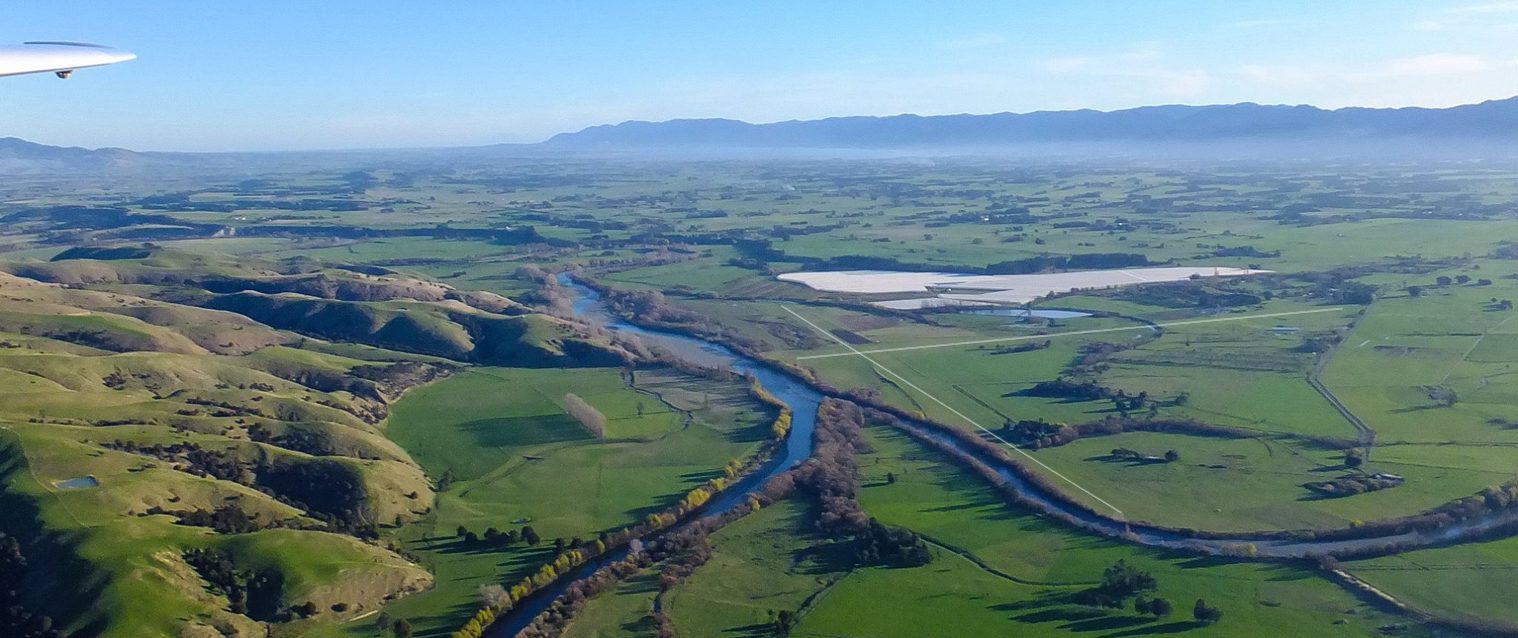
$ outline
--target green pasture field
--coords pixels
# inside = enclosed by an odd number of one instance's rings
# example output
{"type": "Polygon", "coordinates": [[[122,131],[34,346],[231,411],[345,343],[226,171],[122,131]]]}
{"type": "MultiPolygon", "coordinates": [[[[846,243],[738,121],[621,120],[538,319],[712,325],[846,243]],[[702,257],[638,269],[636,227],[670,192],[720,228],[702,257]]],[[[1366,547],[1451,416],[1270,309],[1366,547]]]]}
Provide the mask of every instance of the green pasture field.
{"type": "Polygon", "coordinates": [[[590,600],[562,635],[566,638],[638,638],[654,635],[655,625],[652,615],[654,599],[659,590],[658,572],[650,568],[622,580],[612,591],[605,592],[590,600]]]}
{"type": "MultiPolygon", "coordinates": [[[[1138,548],[1061,527],[1007,504],[989,487],[898,432],[877,426],[867,429],[872,450],[859,456],[863,486],[860,499],[867,511],[887,524],[906,526],[931,540],[936,560],[928,566],[908,569],[852,568],[819,549],[807,529],[811,511],[794,498],[739,521],[713,535],[714,558],[664,598],[665,609],[682,635],[764,636],[779,610],[804,611],[795,636],[1037,635],[1078,635],[1093,631],[1137,635],[1193,630],[1216,635],[1255,635],[1262,626],[1303,636],[1375,635],[1377,627],[1394,620],[1310,572],[1293,567],[1204,559],[1138,548]],[[1161,587],[1156,594],[1177,604],[1178,614],[1157,622],[1126,611],[1103,611],[1072,604],[1067,597],[1099,580],[1101,570],[1119,559],[1154,574],[1161,587]],[[1225,610],[1224,623],[1204,630],[1189,623],[1189,605],[1200,596],[1225,610]]],[[[579,638],[648,635],[656,586],[645,573],[592,601],[567,635],[579,638]]]]}
{"type": "MultiPolygon", "coordinates": [[[[1270,333],[1273,326],[1288,323],[1306,331],[1326,329],[1341,321],[1344,313],[1334,311],[1289,317],[1250,319],[1249,315],[1320,309],[1316,306],[1281,301],[1250,312],[1219,315],[1196,315],[1176,320],[1225,319],[1229,321],[1166,328],[1162,337],[1116,355],[1098,381],[1133,394],[1142,391],[1164,400],[1186,392],[1192,400],[1185,406],[1163,406],[1162,413],[1270,431],[1354,438],[1352,428],[1306,383],[1313,356],[1293,353],[1301,337],[1285,338],[1270,333]],[[1288,403],[1290,412],[1262,414],[1258,408],[1288,403]]],[[[975,316],[976,323],[962,322],[952,329],[902,322],[884,328],[859,332],[877,343],[859,347],[866,350],[1028,336],[1027,340],[871,354],[876,361],[989,428],[999,426],[1005,419],[1042,419],[1073,423],[1099,419],[1115,412],[1107,401],[1074,401],[1028,396],[1023,392],[1037,383],[1059,377],[1080,354],[1080,348],[1094,342],[1119,343],[1153,335],[1146,327],[1089,335],[1059,336],[1063,332],[1135,325],[1124,320],[1095,318],[1064,320],[1044,336],[1002,317],[975,316]],[[996,347],[1050,340],[1050,349],[997,355],[996,347]]],[[[875,388],[908,409],[921,410],[947,424],[966,425],[959,418],[892,378],[883,379],[867,361],[853,355],[827,358],[794,360],[837,387],[875,388]]],[[[846,325],[846,320],[805,306],[795,309],[826,330],[846,325]]],[[[810,355],[814,351],[786,351],[781,357],[810,355]]],[[[847,352],[836,344],[815,353],[847,352]]]]}
{"type": "Polygon", "coordinates": [[[1518,612],[1511,603],[1518,580],[1514,577],[1518,566],[1518,539],[1505,539],[1469,543],[1451,547],[1420,550],[1393,556],[1345,563],[1344,568],[1354,575],[1418,609],[1512,631],[1518,624],[1518,612]]]}
{"type": "MultiPolygon", "coordinates": [[[[1131,437],[1161,437],[1167,449],[1177,449],[1190,462],[1164,469],[1088,461],[1114,447],[1131,446],[1128,436],[1079,442],[1064,449],[1041,451],[1041,459],[1141,520],[1209,529],[1281,529],[1345,525],[1353,521],[1414,513],[1504,482],[1511,475],[1501,464],[1502,452],[1415,447],[1380,454],[1373,469],[1408,476],[1408,484],[1393,490],[1341,499],[1309,500],[1302,483],[1335,477],[1343,455],[1290,439],[1232,441],[1174,435],[1135,435],[1131,437]],[[1178,490],[1190,497],[1159,503],[1151,495],[1178,490]]],[[[1354,441],[1357,430],[1306,382],[1315,357],[1295,351],[1303,335],[1328,333],[1353,318],[1349,309],[1311,314],[1169,327],[1162,338],[1114,355],[1099,382],[1132,393],[1144,391],[1161,400],[1160,414],[1255,430],[1265,437],[1300,434],[1354,441]],[[1271,332],[1279,324],[1300,329],[1289,337],[1271,332]],[[1191,399],[1184,406],[1165,403],[1183,392],[1191,399]]],[[[873,354],[876,360],[983,426],[995,429],[1008,419],[1043,419],[1074,424],[1117,414],[1109,401],[1077,401],[1026,396],[1019,393],[1037,382],[1056,378],[1077,355],[1078,346],[1112,334],[1051,339],[1051,349],[997,356],[975,346],[873,354]]],[[[799,360],[837,388],[876,388],[884,400],[958,427],[970,427],[963,419],[895,378],[881,374],[860,357],[799,360]]],[[[901,323],[859,333],[880,342],[861,349],[936,342],[931,338],[906,338],[902,331],[930,334],[952,332],[957,340],[991,333],[901,323]],[[879,338],[894,331],[894,340],[879,338]]],[[[798,311],[825,328],[845,325],[846,316],[800,307],[798,311]]],[[[1284,300],[1265,305],[1264,312],[1292,312],[1323,307],[1284,300]]],[[[1482,399],[1483,391],[1472,391],[1471,402],[1482,399]]],[[[1088,320],[1069,320],[1071,330],[1088,320]]],[[[1484,393],[1498,391],[1494,383],[1484,393]]]]}
{"type": "Polygon", "coordinates": [[[757,635],[782,610],[796,611],[811,597],[845,575],[843,557],[836,546],[820,546],[818,536],[810,528],[816,510],[801,499],[793,498],[750,515],[713,535],[713,558],[666,597],[667,612],[679,631],[686,635],[757,635]]]}
{"type": "Polygon", "coordinates": [[[484,368],[467,371],[447,380],[417,389],[397,404],[387,427],[387,435],[405,448],[435,478],[451,471],[457,479],[476,480],[522,450],[567,443],[593,441],[593,437],[562,411],[563,395],[574,391],[608,416],[608,439],[635,438],[643,434],[673,431],[679,426],[680,417],[655,400],[627,389],[619,369],[575,370],[484,368]],[[636,403],[645,402],[644,415],[637,415],[636,403]]]}
{"type": "MultiPolygon", "coordinates": [[[[1224,531],[1240,531],[1345,527],[1356,521],[1411,515],[1472,494],[1503,481],[1507,475],[1494,471],[1452,470],[1453,464],[1435,465],[1401,462],[1389,455],[1374,454],[1365,471],[1395,473],[1408,479],[1403,486],[1349,497],[1322,499],[1301,486],[1305,483],[1332,479],[1345,474],[1340,453],[1286,440],[1213,438],[1176,434],[1138,432],[1106,437],[1092,437],[1035,452],[1037,458],[1123,511],[1128,518],[1172,526],[1224,531]],[[1175,449],[1181,457],[1176,463],[1137,464],[1109,459],[1110,450],[1121,447],[1156,456],[1175,449]]],[[[1072,488],[1066,492],[1100,510],[1106,507],[1072,488]]],[[[1495,451],[1489,456],[1493,462],[1503,454],[1495,451]]]]}
{"type": "MultiPolygon", "coordinates": [[[[855,356],[797,361],[796,356],[847,351],[785,313],[779,299],[826,328],[848,330],[879,348],[1119,326],[1133,330],[1052,340],[1048,350],[993,355],[994,344],[881,354],[878,361],[984,426],[1025,418],[1078,423],[1113,415],[1112,403],[1026,396],[1025,389],[1063,374],[1088,343],[1128,343],[1147,331],[1128,318],[1088,318],[1030,327],[999,316],[934,315],[931,325],[826,304],[863,298],[821,293],[770,276],[838,256],[879,257],[951,271],[1048,254],[1140,253],[1157,263],[1260,267],[1285,273],[1343,272],[1380,290],[1369,309],[1171,328],[1158,339],[1114,355],[1092,378],[1107,386],[1161,398],[1159,413],[1259,431],[1260,438],[1232,440],[1160,433],[1093,438],[1035,454],[1138,519],[1217,530],[1329,526],[1415,512],[1517,477],[1509,458],[1518,445],[1517,320],[1492,300],[1518,298],[1518,262],[1490,256],[1518,231],[1510,208],[1518,189],[1513,173],[1498,166],[1259,165],[1134,167],[948,158],[929,164],[896,161],[640,162],[490,158],[416,170],[356,154],[340,161],[299,157],[207,179],[184,169],[103,184],[20,176],[2,188],[17,211],[53,205],[117,206],[159,215],[138,197],[189,191],[192,203],[237,205],[237,212],[164,213],[199,222],[368,228],[500,228],[525,224],[569,245],[516,246],[427,238],[202,239],[157,241],[180,252],[152,266],[172,273],[203,253],[217,275],[240,269],[232,255],[378,265],[459,287],[521,296],[533,287],[514,274],[521,265],[579,266],[614,287],[665,290],[672,302],[762,344],[772,357],[813,368],[830,386],[876,390],[886,402],[965,428],[961,418],[855,356]],[[1305,338],[1341,337],[1322,369],[1322,382],[1378,435],[1365,469],[1403,474],[1405,486],[1343,499],[1312,500],[1300,483],[1339,475],[1340,456],[1291,435],[1354,438],[1351,423],[1307,382],[1320,358],[1299,348],[1305,338]],[[367,211],[281,210],[269,200],[299,199],[309,195],[381,202],[367,211]],[[1101,459],[1116,446],[1182,455],[1176,464],[1131,465],[1101,459]],[[740,238],[789,255],[739,268],[740,238]],[[379,181],[366,192],[331,191],[355,168],[371,170],[379,181]],[[255,174],[272,182],[251,196],[228,185],[255,174]],[[1491,284],[1435,285],[1439,275],[1490,279],[1491,284]],[[1038,220],[995,221],[1001,212],[1038,220]],[[658,265],[668,253],[691,259],[658,265]]],[[[843,578],[811,607],[794,635],[1197,634],[1364,635],[1404,619],[1373,612],[1324,580],[1295,567],[1207,561],[1150,552],[1056,527],[1008,507],[972,479],[891,432],[871,431],[876,451],[862,456],[867,510],[936,539],[938,560],[923,569],[824,571],[794,557],[812,547],[798,503],[770,508],[718,534],[715,560],[664,600],[684,635],[759,634],[771,611],[794,608],[833,579],[843,578]],[[1158,624],[1059,602],[1119,557],[1154,571],[1181,614],[1158,624]],[[1203,593],[1228,613],[1221,626],[1193,631],[1180,615],[1203,593]]],[[[454,478],[426,519],[385,533],[437,574],[436,587],[387,605],[390,615],[413,619],[423,635],[444,635],[474,608],[479,584],[517,579],[547,559],[543,547],[488,551],[459,545],[453,528],[517,528],[528,519],[546,538],[594,535],[668,504],[765,438],[770,415],[733,384],[645,370],[631,389],[616,370],[479,369],[415,390],[395,407],[379,442],[379,428],[309,406],[304,410],[353,426],[348,438],[397,458],[406,450],[434,479],[454,478]],[[596,440],[562,412],[565,392],[580,394],[608,416],[607,441],[596,440]]],[[[308,556],[338,556],[355,565],[371,558],[357,541],[290,543],[285,530],[222,538],[140,515],[169,469],[132,467],[114,452],[81,458],[81,439],[105,436],[82,424],[21,423],[34,415],[101,420],[122,413],[167,420],[182,406],[139,390],[76,392],[18,366],[0,371],[12,439],[26,443],[6,488],[35,502],[42,525],[73,540],[84,563],[59,562],[69,582],[106,583],[89,593],[99,610],[64,614],[76,629],[108,614],[152,632],[161,629],[135,600],[195,619],[219,613],[203,593],[125,579],[168,553],[205,543],[224,544],[252,561],[277,561],[303,594],[322,600],[359,597],[365,584],[413,570],[379,561],[372,573],[302,570],[308,556]],[[111,482],[96,491],[58,492],[51,482],[92,467],[111,482]]],[[[1458,616],[1507,618],[1500,605],[1509,543],[1496,541],[1351,564],[1352,570],[1419,607],[1458,616]]],[[[78,382],[94,387],[108,366],[230,375],[223,367],[185,366],[17,332],[6,361],[60,352],[78,356],[78,382]]],[[[572,635],[645,635],[651,584],[645,573],[589,608],[572,635]]],[[[165,326],[60,311],[56,324],[136,348],[184,349],[187,321],[165,326]]],[[[1097,292],[1047,300],[1042,307],[1099,310],[1160,322],[1212,317],[1199,309],[1146,305],[1139,294],[1097,292]]],[[[63,249],[64,230],[26,221],[0,243],[5,258],[46,259],[63,249]]],[[[174,475],[176,497],[207,504],[234,489],[174,475]]],[[[161,433],[119,424],[108,435],[134,441],[212,440],[213,434],[161,433]]],[[[150,228],[81,230],[78,242],[121,244],[152,236],[150,228]]],[[[1323,308],[1320,300],[1278,296],[1247,313],[1323,308]]],[[[115,284],[108,278],[83,285],[107,292],[174,296],[181,291],[115,284]]],[[[376,361],[388,356],[352,344],[313,344],[309,349],[376,361]]],[[[237,364],[278,366],[289,352],[267,349],[237,364]]],[[[367,619],[326,635],[373,636],[367,619]]],[[[282,504],[249,492],[243,504],[272,511],[282,504]]],[[[281,387],[269,400],[284,406],[296,395],[281,387]]],[[[225,389],[215,396],[251,401],[250,393],[225,389]]],[[[407,312],[407,303],[384,303],[385,313],[407,312]]]]}
{"type": "Polygon", "coordinates": [[[1518,442],[1518,433],[1500,424],[1518,419],[1518,397],[1510,389],[1513,367],[1518,360],[1506,357],[1518,334],[1518,312],[1487,309],[1489,298],[1512,296],[1518,288],[1506,283],[1502,286],[1462,286],[1431,290],[1416,298],[1401,296],[1379,300],[1336,352],[1323,374],[1324,382],[1377,431],[1380,442],[1468,442],[1478,444],[1518,442]],[[1443,407],[1428,394],[1429,387],[1447,387],[1460,397],[1452,407],[1443,407]]]}
{"type": "Polygon", "coordinates": [[[713,257],[631,269],[610,274],[605,278],[609,284],[619,288],[647,288],[661,291],[680,288],[688,288],[696,290],[722,290],[735,281],[754,275],[754,271],[714,262],[737,255],[730,249],[712,249],[713,257]]]}
{"type": "Polygon", "coordinates": [[[1304,636],[1374,635],[1376,627],[1388,619],[1323,579],[1294,567],[1202,559],[1138,548],[1066,529],[1008,505],[986,485],[897,432],[877,426],[867,429],[874,451],[860,456],[864,487],[860,500],[867,511],[887,523],[911,528],[936,542],[934,563],[914,569],[869,568],[853,572],[832,589],[804,617],[794,636],[866,635],[877,636],[951,635],[1078,635],[1099,630],[1122,636],[1191,631],[1188,613],[1198,596],[1225,610],[1225,621],[1214,627],[1193,629],[1201,635],[1259,635],[1262,629],[1304,636]],[[1101,571],[1118,559],[1152,573],[1159,583],[1158,595],[1176,603],[1178,614],[1156,622],[1126,611],[1105,612],[1070,604],[1066,596],[1099,580],[1101,571]]]}
{"type": "MultiPolygon", "coordinates": [[[[752,401],[742,380],[717,381],[666,370],[638,371],[636,389],[627,387],[619,368],[563,369],[477,368],[413,391],[396,405],[386,431],[435,479],[449,472],[456,480],[438,495],[437,509],[424,520],[401,529],[395,536],[438,576],[435,589],[398,600],[385,609],[393,617],[410,619],[422,635],[446,634],[461,625],[476,610],[476,588],[489,583],[513,583],[551,559],[553,538],[594,538],[599,532],[616,530],[677,502],[687,491],[720,474],[727,461],[747,455],[769,436],[770,410],[752,401]],[[530,524],[546,541],[536,549],[520,545],[501,550],[465,546],[454,534],[459,525],[481,535],[487,528],[514,529],[530,524]],[[606,439],[598,441],[563,411],[563,396],[572,391],[607,416],[606,439]]],[[[335,630],[346,636],[367,636],[372,630],[362,620],[335,630]]]]}
{"type": "MultiPolygon", "coordinates": [[[[663,597],[664,610],[683,636],[764,636],[779,610],[795,611],[810,597],[844,575],[833,556],[837,551],[818,551],[814,534],[807,531],[813,510],[797,499],[788,499],[739,520],[712,535],[713,557],[688,579],[663,597]]],[[[651,635],[651,614],[658,589],[656,570],[649,570],[624,581],[615,589],[592,600],[565,635],[570,638],[607,638],[651,635]]]]}

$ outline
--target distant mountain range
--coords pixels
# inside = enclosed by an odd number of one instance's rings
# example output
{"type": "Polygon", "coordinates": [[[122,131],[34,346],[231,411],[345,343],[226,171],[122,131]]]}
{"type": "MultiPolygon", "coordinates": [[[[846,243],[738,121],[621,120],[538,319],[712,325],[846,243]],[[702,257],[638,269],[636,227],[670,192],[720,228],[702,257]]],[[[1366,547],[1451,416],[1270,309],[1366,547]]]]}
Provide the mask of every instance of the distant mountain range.
{"type": "Polygon", "coordinates": [[[1326,143],[1362,147],[1434,143],[1438,145],[1507,147],[1518,138],[1518,101],[1517,97],[1449,108],[1346,108],[1330,110],[1309,106],[1279,106],[1248,103],[1210,106],[1154,106],[1107,112],[1091,110],[932,116],[845,117],[757,124],[725,119],[690,119],[655,122],[632,121],[556,135],[542,144],[546,147],[575,150],[680,148],[821,149],[985,149],[1072,144],[1093,146],[1259,144],[1303,148],[1326,143]]]}
{"type": "Polygon", "coordinates": [[[11,137],[0,138],[0,174],[88,172],[162,166],[237,172],[251,163],[307,163],[322,159],[361,162],[367,158],[474,157],[501,154],[536,156],[568,153],[674,153],[677,158],[697,156],[806,155],[818,150],[849,154],[1013,153],[1062,154],[1071,156],[1164,155],[1245,158],[1348,156],[1386,158],[1430,156],[1447,159],[1518,158],[1518,97],[1446,108],[1325,108],[1246,103],[1208,106],[1164,105],[1113,111],[1082,110],[992,114],[859,116],[755,124],[729,119],[680,119],[661,122],[631,121],[558,134],[539,144],[507,144],[482,147],[286,153],[173,153],[49,146],[11,137]]]}
{"type": "Polygon", "coordinates": [[[125,149],[113,148],[89,149],[78,147],[63,147],[40,144],[12,137],[0,138],[0,172],[12,173],[66,168],[72,170],[113,168],[137,159],[139,154],[125,149]]]}

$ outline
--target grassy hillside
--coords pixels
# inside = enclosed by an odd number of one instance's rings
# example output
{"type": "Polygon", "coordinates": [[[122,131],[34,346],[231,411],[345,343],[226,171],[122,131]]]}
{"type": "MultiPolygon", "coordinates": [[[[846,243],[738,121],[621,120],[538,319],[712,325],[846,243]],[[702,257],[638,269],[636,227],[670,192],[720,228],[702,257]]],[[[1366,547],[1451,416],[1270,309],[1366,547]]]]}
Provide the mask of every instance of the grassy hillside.
{"type": "MultiPolygon", "coordinates": [[[[723,338],[816,373],[819,381],[957,426],[1001,429],[1048,466],[1050,483],[1091,504],[1112,503],[1130,519],[1215,530],[1339,527],[1415,512],[1513,480],[1518,400],[1510,382],[1518,346],[1518,174],[1502,164],[1110,162],[964,157],[694,162],[512,155],[497,151],[199,156],[194,167],[95,176],[26,174],[0,184],[0,530],[19,538],[30,564],[22,600],[81,637],[260,634],[374,638],[379,612],[410,621],[418,636],[447,637],[480,605],[482,584],[514,582],[552,559],[557,538],[588,540],[673,502],[765,436],[768,415],[712,380],[639,368],[634,382],[608,335],[533,310],[569,311],[543,275],[563,270],[637,295],[607,294],[621,312],[723,338]],[[1009,313],[896,312],[867,305],[921,295],[842,295],[776,279],[782,273],[844,268],[1000,273],[1126,263],[1266,269],[1270,274],[1056,294],[1036,306],[1092,314],[1044,320],[1009,313]],[[1154,419],[1228,427],[1227,437],[1170,431],[1096,435],[1154,419]],[[1403,485],[1326,498],[1321,483],[1395,473],[1403,485]],[[605,423],[568,417],[569,393],[604,415],[605,423]],[[531,526],[540,543],[500,541],[531,526]],[[834,336],[873,354],[855,357],[834,336]],[[1061,436],[1037,436],[1040,420],[1061,436]]],[[[679,635],[770,636],[783,610],[800,615],[791,636],[994,635],[1428,635],[1415,617],[1375,609],[1306,566],[1159,553],[1059,526],[1015,507],[929,450],[873,426],[858,456],[862,510],[927,537],[934,562],[916,567],[867,566],[819,530],[810,501],[778,502],[712,536],[712,561],[660,599],[679,635]],[[1118,559],[1151,573],[1177,613],[1160,620],[1080,604],[1075,596],[1118,559]],[[1190,623],[1188,604],[1204,596],[1227,615],[1214,627],[1190,623]]],[[[1509,622],[1516,549],[1500,539],[1346,564],[1345,569],[1416,608],[1449,618],[1509,622]]],[[[649,569],[591,604],[570,631],[573,636],[652,635],[658,576],[649,569]]]]}
{"type": "Polygon", "coordinates": [[[568,323],[529,312],[502,296],[460,292],[425,280],[331,269],[306,261],[250,262],[149,248],[67,250],[51,262],[12,262],[0,274],[0,499],[7,507],[0,531],[19,538],[33,563],[51,567],[27,572],[23,600],[77,636],[264,636],[266,622],[275,636],[302,635],[313,628],[371,613],[388,601],[432,586],[434,576],[381,539],[381,531],[426,517],[435,506],[432,482],[407,451],[384,435],[390,407],[404,392],[476,360],[539,366],[621,363],[623,356],[568,323]]]}
{"type": "Polygon", "coordinates": [[[206,307],[240,314],[267,325],[329,339],[358,342],[380,347],[494,365],[549,366],[572,364],[582,361],[612,365],[619,360],[613,352],[600,353],[576,327],[541,314],[506,316],[474,309],[459,302],[431,303],[407,301],[365,302],[317,298],[293,293],[268,294],[246,291],[209,298],[203,302],[206,307]]]}
{"type": "MultiPolygon", "coordinates": [[[[477,368],[409,393],[396,407],[385,431],[435,477],[451,478],[439,494],[434,512],[389,534],[437,574],[437,587],[386,606],[385,613],[410,621],[421,636],[445,636],[468,620],[474,609],[458,602],[475,600],[480,585],[516,581],[552,559],[552,539],[590,539],[636,522],[679,501],[689,490],[719,475],[727,461],[750,454],[767,437],[773,411],[752,400],[744,381],[709,379],[666,369],[640,370],[631,386],[620,368],[553,370],[513,368],[477,368]],[[478,535],[491,528],[515,531],[529,525],[544,538],[541,545],[470,543],[458,537],[459,527],[478,535]],[[607,417],[604,439],[595,437],[566,413],[564,395],[572,391],[607,417]]],[[[360,621],[323,634],[353,638],[373,636],[372,624],[360,621]]]]}

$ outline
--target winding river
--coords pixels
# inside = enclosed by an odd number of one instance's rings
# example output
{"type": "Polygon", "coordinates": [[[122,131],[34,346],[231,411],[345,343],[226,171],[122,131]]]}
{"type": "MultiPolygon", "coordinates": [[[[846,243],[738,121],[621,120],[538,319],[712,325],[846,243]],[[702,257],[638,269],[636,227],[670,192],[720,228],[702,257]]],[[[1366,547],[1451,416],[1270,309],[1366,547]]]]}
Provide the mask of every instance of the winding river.
{"type": "MultiPolygon", "coordinates": [[[[1001,461],[928,424],[907,422],[905,426],[936,442],[969,455],[995,470],[1025,504],[1045,515],[1090,532],[1146,546],[1202,554],[1239,554],[1242,550],[1261,559],[1285,559],[1373,551],[1391,545],[1410,547],[1440,545],[1486,534],[1503,527],[1518,524],[1518,508],[1460,522],[1442,529],[1338,540],[1284,538],[1276,534],[1255,533],[1197,536],[1178,531],[1115,519],[1079,508],[1026,481],[1020,474],[1001,461]]],[[[574,296],[574,315],[620,333],[636,335],[646,344],[661,348],[699,366],[730,370],[755,378],[766,390],[790,407],[794,416],[786,447],[766,464],[714,498],[701,510],[704,517],[716,516],[747,500],[748,495],[770,478],[793,467],[810,457],[817,410],[824,397],[819,391],[772,366],[740,354],[724,346],[685,335],[639,327],[608,313],[597,291],[577,283],[565,275],[560,275],[560,284],[574,296]]],[[[602,566],[626,557],[625,547],[588,562],[565,577],[531,595],[488,632],[492,638],[510,638],[523,629],[574,581],[589,575],[602,566]]]]}
{"type": "MultiPolygon", "coordinates": [[[[777,452],[760,470],[750,473],[706,503],[700,510],[702,518],[719,515],[742,503],[767,480],[799,464],[811,455],[817,410],[824,398],[820,393],[801,382],[771,367],[740,355],[724,346],[673,333],[644,329],[621,320],[606,311],[597,292],[560,274],[560,284],[574,295],[573,309],[576,316],[620,333],[637,335],[645,344],[668,351],[689,362],[703,367],[728,370],[753,377],[772,395],[790,407],[793,413],[791,427],[784,449],[777,452]]],[[[569,577],[564,577],[530,595],[486,633],[491,638],[510,638],[525,628],[575,581],[590,575],[603,566],[626,558],[626,547],[610,551],[572,570],[569,577]]]]}

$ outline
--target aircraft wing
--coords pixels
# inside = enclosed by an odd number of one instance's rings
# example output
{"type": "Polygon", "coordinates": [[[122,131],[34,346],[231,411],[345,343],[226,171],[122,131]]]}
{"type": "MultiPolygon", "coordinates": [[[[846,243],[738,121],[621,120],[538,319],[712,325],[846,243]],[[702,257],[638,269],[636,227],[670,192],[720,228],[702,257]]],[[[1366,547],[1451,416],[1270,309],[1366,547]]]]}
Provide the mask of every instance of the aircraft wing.
{"type": "Polygon", "coordinates": [[[66,42],[28,42],[23,44],[0,46],[0,77],[34,73],[52,72],[65,79],[76,69],[108,65],[135,59],[136,55],[129,52],[93,44],[66,42]]]}

